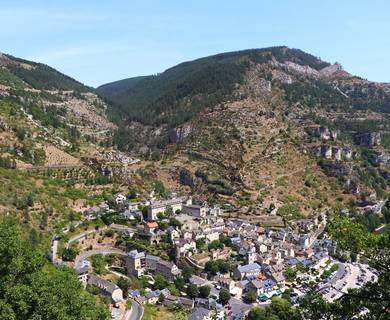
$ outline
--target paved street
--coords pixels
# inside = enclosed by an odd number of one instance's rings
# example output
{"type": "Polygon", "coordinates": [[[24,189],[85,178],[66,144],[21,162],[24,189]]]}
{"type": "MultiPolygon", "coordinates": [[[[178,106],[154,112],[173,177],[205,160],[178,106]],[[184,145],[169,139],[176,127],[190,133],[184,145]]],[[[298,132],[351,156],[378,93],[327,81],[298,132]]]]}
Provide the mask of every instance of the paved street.
{"type": "Polygon", "coordinates": [[[136,301],[132,299],[131,298],[132,304],[132,308],[128,311],[127,312],[125,316],[125,320],[139,320],[142,318],[144,311],[144,310],[143,306],[136,301]]]}
{"type": "Polygon", "coordinates": [[[113,248],[109,248],[105,249],[99,249],[95,250],[85,251],[78,255],[75,260],[75,268],[80,268],[82,265],[82,261],[94,255],[100,254],[104,255],[113,254],[126,255],[126,253],[121,250],[113,248]]]}

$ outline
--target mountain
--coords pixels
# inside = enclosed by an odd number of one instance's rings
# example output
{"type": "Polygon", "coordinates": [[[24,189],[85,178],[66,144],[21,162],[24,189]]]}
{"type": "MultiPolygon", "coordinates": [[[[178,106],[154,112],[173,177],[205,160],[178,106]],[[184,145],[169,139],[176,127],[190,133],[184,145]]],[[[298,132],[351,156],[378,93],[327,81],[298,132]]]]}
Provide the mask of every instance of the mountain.
{"type": "Polygon", "coordinates": [[[118,128],[107,116],[107,104],[94,90],[46,65],[17,58],[1,53],[0,58],[0,183],[2,187],[0,193],[0,212],[12,214],[20,220],[24,235],[37,235],[37,229],[44,235],[39,242],[47,244],[50,238],[45,237],[69,223],[69,219],[75,219],[90,203],[100,203],[103,199],[101,194],[112,188],[110,177],[104,176],[100,166],[101,161],[107,164],[117,161],[117,156],[127,159],[112,147],[113,132],[118,128]],[[96,191],[91,185],[99,186],[96,191]]]}
{"type": "Polygon", "coordinates": [[[211,201],[225,200],[244,209],[253,220],[286,206],[289,212],[304,214],[316,210],[347,206],[355,200],[361,207],[387,197],[389,178],[389,140],[390,85],[372,82],[350,74],[338,63],[331,64],[300,50],[283,47],[273,47],[220,54],[180,64],[157,75],[119,81],[99,87],[97,91],[113,103],[109,113],[120,113],[123,121],[113,140],[120,149],[143,154],[153,160],[151,172],[154,177],[163,177],[165,183],[173,188],[183,188],[183,184],[193,192],[211,201]]]}
{"type": "MultiPolygon", "coordinates": [[[[107,105],[92,89],[46,65],[29,61],[4,54],[0,54],[0,88],[2,109],[0,114],[4,129],[2,133],[8,135],[7,147],[12,149],[15,154],[24,154],[16,159],[20,165],[32,165],[41,164],[45,161],[43,151],[39,160],[33,156],[27,156],[26,153],[34,154],[35,146],[46,144],[42,150],[49,146],[53,150],[58,147],[64,152],[73,152],[78,158],[83,138],[98,142],[110,139],[112,132],[116,127],[108,118],[106,113],[107,105]],[[26,145],[30,139],[29,153],[20,150],[14,151],[18,140],[26,145]]],[[[72,160],[72,155],[68,156],[62,155],[72,160]]],[[[48,160],[49,154],[45,162],[57,159],[48,160]]]]}
{"type": "Polygon", "coordinates": [[[95,91],[47,66],[3,54],[0,58],[0,167],[5,167],[1,182],[6,186],[0,205],[8,210],[15,210],[20,214],[31,194],[36,194],[36,202],[42,210],[58,210],[57,227],[66,221],[66,211],[79,209],[77,201],[82,200],[84,204],[100,201],[113,186],[111,178],[128,191],[130,181],[132,191],[145,196],[158,187],[192,194],[197,198],[240,210],[226,214],[274,226],[319,211],[341,208],[364,212],[381,210],[389,190],[390,131],[389,126],[390,85],[373,82],[351,75],[339,63],[331,64],[300,50],[283,47],[273,47],[220,54],[180,64],[156,75],[126,79],[101,86],[95,91]],[[63,177],[64,184],[57,185],[54,189],[37,187],[43,183],[49,183],[46,177],[31,175],[32,170],[49,170],[54,177],[63,177]],[[12,197],[18,190],[23,190],[20,197],[12,197]],[[99,187],[90,188],[91,183],[98,183],[99,187]]]}
{"type": "Polygon", "coordinates": [[[308,65],[316,70],[328,66],[328,64],[302,51],[283,47],[271,48],[225,53],[180,64],[158,75],[139,78],[126,79],[101,86],[96,90],[101,94],[120,105],[123,110],[128,113],[129,118],[146,124],[167,123],[175,125],[185,122],[205,105],[217,103],[227,99],[233,93],[235,86],[243,82],[245,72],[250,67],[250,63],[264,63],[276,56],[282,62],[290,60],[302,65],[308,65]],[[187,98],[192,96],[197,96],[196,102],[191,100],[189,105],[187,98]]]}
{"type": "Polygon", "coordinates": [[[1,68],[0,79],[3,85],[18,86],[24,87],[26,85],[41,90],[73,90],[81,92],[89,92],[93,89],[85,86],[81,83],[71,78],[44,64],[34,62],[14,57],[13,56],[0,53],[0,64],[1,68]]]}

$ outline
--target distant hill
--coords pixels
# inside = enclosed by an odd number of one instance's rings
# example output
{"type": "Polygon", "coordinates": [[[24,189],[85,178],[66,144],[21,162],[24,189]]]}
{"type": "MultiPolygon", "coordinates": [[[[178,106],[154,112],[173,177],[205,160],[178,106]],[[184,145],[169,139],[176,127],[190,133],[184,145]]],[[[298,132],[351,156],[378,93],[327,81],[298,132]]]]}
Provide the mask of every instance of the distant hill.
{"type": "Polygon", "coordinates": [[[179,64],[157,75],[119,81],[99,87],[97,91],[113,103],[109,112],[113,114],[120,113],[123,121],[113,140],[120,149],[142,154],[155,161],[162,159],[154,173],[158,176],[173,176],[174,180],[191,187],[192,192],[204,195],[206,200],[211,194],[234,198],[234,203],[246,206],[251,213],[259,212],[284,204],[295,206],[307,212],[330,206],[337,206],[350,198],[359,198],[364,204],[369,193],[383,199],[388,189],[390,173],[388,150],[390,146],[390,85],[372,82],[350,74],[338,63],[331,64],[303,51],[281,46],[224,53],[179,64]]]}
{"type": "Polygon", "coordinates": [[[100,86],[97,91],[120,106],[123,111],[127,113],[129,118],[147,124],[167,123],[174,126],[184,122],[188,120],[205,106],[213,105],[232,98],[233,91],[238,84],[242,83],[245,71],[249,68],[251,62],[260,63],[270,61],[274,58],[281,62],[289,60],[302,65],[307,65],[317,70],[330,65],[313,56],[302,51],[285,47],[272,47],[274,48],[256,49],[220,54],[188,62],[182,63],[155,76],[127,79],[100,86]]]}
{"type": "Polygon", "coordinates": [[[87,92],[92,91],[92,89],[83,85],[83,84],[68,76],[63,74],[56,70],[44,64],[34,62],[14,57],[10,55],[0,54],[0,81],[2,80],[6,82],[8,77],[8,84],[17,84],[21,85],[21,81],[36,89],[57,90],[76,90],[82,92],[87,92]]]}
{"type": "Polygon", "coordinates": [[[98,92],[105,96],[110,97],[118,96],[122,94],[126,91],[131,89],[132,88],[139,82],[146,79],[146,78],[150,78],[152,76],[138,76],[140,77],[135,77],[121,80],[105,84],[98,87],[98,92]]]}

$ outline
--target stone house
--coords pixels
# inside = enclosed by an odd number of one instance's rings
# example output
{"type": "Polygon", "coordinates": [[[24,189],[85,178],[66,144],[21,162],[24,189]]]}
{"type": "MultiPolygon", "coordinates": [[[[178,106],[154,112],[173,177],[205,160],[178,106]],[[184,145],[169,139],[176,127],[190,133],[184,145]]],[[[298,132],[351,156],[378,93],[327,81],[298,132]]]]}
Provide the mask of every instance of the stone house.
{"type": "Polygon", "coordinates": [[[93,275],[89,275],[88,280],[88,285],[96,286],[97,287],[102,290],[103,294],[110,296],[114,303],[116,304],[123,300],[123,293],[121,289],[116,285],[110,281],[103,279],[93,275]]]}

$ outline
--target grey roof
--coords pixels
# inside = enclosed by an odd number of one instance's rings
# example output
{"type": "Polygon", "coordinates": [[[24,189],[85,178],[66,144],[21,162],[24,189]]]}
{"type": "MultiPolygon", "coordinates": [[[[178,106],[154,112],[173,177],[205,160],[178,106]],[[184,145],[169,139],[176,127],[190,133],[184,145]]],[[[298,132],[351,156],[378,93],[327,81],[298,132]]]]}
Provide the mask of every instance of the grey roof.
{"type": "Polygon", "coordinates": [[[207,316],[210,314],[210,310],[207,309],[202,307],[196,307],[192,313],[188,316],[188,320],[202,320],[207,316]]]}
{"type": "Polygon", "coordinates": [[[239,266],[238,269],[240,273],[254,272],[259,271],[261,270],[261,266],[259,264],[255,263],[250,263],[252,264],[242,265],[244,266],[239,266]]]}
{"type": "Polygon", "coordinates": [[[261,289],[263,286],[263,282],[258,280],[255,280],[251,281],[251,284],[257,289],[261,289]]]}
{"type": "Polygon", "coordinates": [[[160,265],[162,265],[168,268],[172,268],[174,265],[174,263],[173,262],[160,259],[157,263],[160,265]]]}
{"type": "Polygon", "coordinates": [[[134,259],[141,258],[145,258],[145,252],[138,252],[137,250],[133,250],[129,252],[128,255],[130,257],[134,259]]]}
{"type": "Polygon", "coordinates": [[[89,269],[88,266],[82,266],[84,267],[76,268],[76,271],[77,275],[80,275],[88,273],[89,269]]]}
{"type": "Polygon", "coordinates": [[[147,254],[146,257],[147,260],[153,260],[157,262],[157,261],[161,260],[161,258],[153,255],[147,254]]]}
{"type": "Polygon", "coordinates": [[[113,283],[107,280],[97,277],[93,275],[90,275],[88,279],[88,284],[90,285],[94,285],[111,294],[115,291],[114,290],[118,289],[119,287],[113,283]]]}
{"type": "Polygon", "coordinates": [[[181,197],[179,198],[175,198],[166,200],[162,200],[153,202],[150,206],[152,209],[157,208],[159,208],[171,205],[179,204],[184,202],[185,200],[185,198],[181,197]]]}
{"type": "Polygon", "coordinates": [[[178,299],[179,303],[183,305],[184,306],[192,306],[194,303],[195,302],[191,299],[183,297],[178,297],[178,299]]]}

